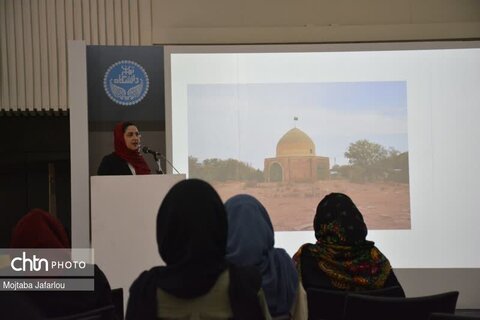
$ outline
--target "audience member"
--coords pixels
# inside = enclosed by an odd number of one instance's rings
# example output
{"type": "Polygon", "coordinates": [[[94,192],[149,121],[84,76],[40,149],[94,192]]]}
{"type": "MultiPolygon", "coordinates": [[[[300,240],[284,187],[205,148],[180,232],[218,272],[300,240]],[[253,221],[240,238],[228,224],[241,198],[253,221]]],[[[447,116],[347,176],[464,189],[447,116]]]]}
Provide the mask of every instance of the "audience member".
{"type": "Polygon", "coordinates": [[[227,236],[227,217],[224,206],[218,194],[208,183],[195,179],[178,182],[167,194],[160,207],[157,217],[157,241],[159,253],[166,265],[155,267],[142,273],[131,285],[126,320],[140,319],[144,320],[155,319],[250,319],[270,319],[267,306],[261,290],[261,276],[255,268],[241,268],[228,265],[225,259],[227,236]]]}
{"type": "Polygon", "coordinates": [[[266,209],[257,199],[249,195],[236,195],[228,200],[225,204],[228,217],[228,226],[227,259],[230,263],[239,266],[253,266],[258,268],[262,275],[262,286],[271,316],[276,317],[295,314],[297,318],[306,318],[307,314],[306,310],[300,313],[299,305],[294,304],[299,284],[297,273],[292,260],[284,249],[274,248],[274,232],[272,224],[266,209]]]}
{"type": "Polygon", "coordinates": [[[12,291],[0,291],[0,310],[1,319],[29,320],[45,320],[37,306],[24,292],[20,291],[10,292],[12,291]]]}
{"type": "MultiPolygon", "coordinates": [[[[94,269],[94,291],[25,291],[21,294],[27,297],[35,306],[43,318],[50,318],[64,316],[84,312],[112,304],[110,284],[101,270],[95,264],[94,269]]],[[[70,241],[61,222],[49,213],[39,209],[33,209],[19,221],[13,231],[10,246],[12,248],[27,248],[62,249],[70,248],[70,241]]],[[[5,292],[5,294],[15,295],[18,292],[5,292]]]]}
{"type": "Polygon", "coordinates": [[[347,195],[339,193],[331,193],[323,198],[317,207],[314,223],[315,236],[318,241],[314,244],[303,244],[294,257],[301,280],[305,288],[313,287],[352,291],[362,291],[400,285],[387,258],[375,247],[374,242],[366,240],[367,227],[360,212],[353,202],[347,195]]]}

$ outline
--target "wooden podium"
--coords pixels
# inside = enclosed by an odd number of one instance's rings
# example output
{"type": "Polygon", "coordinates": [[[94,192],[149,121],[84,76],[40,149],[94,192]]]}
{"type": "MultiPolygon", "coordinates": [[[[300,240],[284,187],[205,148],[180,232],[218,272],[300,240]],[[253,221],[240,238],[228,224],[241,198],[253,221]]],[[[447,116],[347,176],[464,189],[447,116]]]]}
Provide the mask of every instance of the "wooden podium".
{"type": "Polygon", "coordinates": [[[163,198],[173,185],[180,181],[185,179],[185,175],[170,175],[118,176],[91,176],[91,243],[94,250],[94,261],[106,275],[112,288],[124,288],[124,302],[125,308],[128,300],[128,291],[131,284],[142,271],[147,270],[154,266],[163,264],[158,252],[156,240],[156,216],[163,198]]]}

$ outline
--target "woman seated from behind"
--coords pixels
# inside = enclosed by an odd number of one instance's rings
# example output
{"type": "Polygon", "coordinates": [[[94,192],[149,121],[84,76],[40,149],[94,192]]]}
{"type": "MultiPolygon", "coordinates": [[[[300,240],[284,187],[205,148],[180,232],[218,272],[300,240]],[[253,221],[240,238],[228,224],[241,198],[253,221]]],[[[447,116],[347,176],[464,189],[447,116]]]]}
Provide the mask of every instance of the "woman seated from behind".
{"type": "Polygon", "coordinates": [[[180,181],[165,196],[157,215],[157,242],[160,255],[166,265],[155,267],[142,273],[131,285],[126,320],[175,319],[271,319],[261,290],[261,277],[257,270],[252,268],[240,268],[228,265],[225,259],[227,236],[227,217],[224,206],[218,194],[208,183],[195,179],[180,181]]]}
{"type": "MultiPolygon", "coordinates": [[[[47,318],[65,316],[85,312],[113,304],[109,282],[103,272],[94,264],[94,291],[27,291],[23,292],[38,309],[42,316],[47,318]]],[[[10,246],[12,248],[66,249],[71,248],[69,238],[63,226],[59,220],[51,214],[41,209],[34,209],[19,220],[13,231],[10,246]]],[[[117,319],[113,313],[104,319],[117,319]]]]}
{"type": "Polygon", "coordinates": [[[274,230],[268,214],[263,205],[255,198],[249,195],[236,195],[228,200],[225,204],[228,217],[228,227],[227,260],[231,263],[238,266],[256,266],[262,274],[262,286],[271,316],[276,317],[295,314],[297,319],[302,314],[306,317],[306,310],[301,311],[299,305],[294,304],[299,283],[297,273],[292,260],[284,249],[274,248],[274,230]]]}
{"type": "Polygon", "coordinates": [[[312,287],[352,291],[360,291],[371,290],[400,285],[387,258],[374,246],[374,242],[366,240],[367,228],[362,215],[353,202],[347,195],[339,193],[331,193],[323,198],[317,207],[314,223],[315,236],[318,241],[314,244],[304,244],[293,257],[304,288],[312,287]]]}

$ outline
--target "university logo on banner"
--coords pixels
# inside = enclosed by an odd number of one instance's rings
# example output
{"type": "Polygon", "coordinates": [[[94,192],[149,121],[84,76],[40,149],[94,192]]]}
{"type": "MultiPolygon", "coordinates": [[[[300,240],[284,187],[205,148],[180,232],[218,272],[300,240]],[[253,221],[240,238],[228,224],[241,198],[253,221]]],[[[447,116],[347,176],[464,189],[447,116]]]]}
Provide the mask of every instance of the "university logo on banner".
{"type": "Polygon", "coordinates": [[[104,88],[106,93],[111,100],[118,104],[127,106],[134,105],[141,101],[147,94],[149,87],[149,78],[144,68],[136,62],[129,60],[121,60],[111,65],[107,70],[104,76],[104,88]]]}

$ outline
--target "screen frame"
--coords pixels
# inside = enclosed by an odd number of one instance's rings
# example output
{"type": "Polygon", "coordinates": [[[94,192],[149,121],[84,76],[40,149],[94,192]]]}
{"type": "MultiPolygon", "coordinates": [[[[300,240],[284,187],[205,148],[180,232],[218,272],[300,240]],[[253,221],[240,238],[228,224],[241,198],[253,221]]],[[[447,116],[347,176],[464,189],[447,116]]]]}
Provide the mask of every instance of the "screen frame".
{"type": "MultiPolygon", "coordinates": [[[[165,97],[166,101],[165,105],[166,115],[166,145],[167,157],[171,162],[176,163],[173,155],[172,108],[172,84],[171,55],[176,54],[235,53],[273,53],[280,52],[284,53],[299,52],[345,52],[352,51],[356,52],[367,51],[391,51],[414,50],[428,50],[480,48],[480,41],[474,40],[470,41],[440,41],[398,42],[324,44],[303,44],[299,45],[293,44],[271,45],[181,45],[165,46],[165,54],[164,58],[165,66],[165,97]]],[[[291,237],[298,237],[304,242],[312,242],[312,236],[303,234],[305,232],[290,231],[292,232],[276,232],[276,235],[286,239],[276,243],[282,244],[291,241],[291,237]]],[[[412,268],[437,268],[434,264],[425,263],[419,265],[413,264],[412,268]]],[[[458,268],[461,266],[455,265],[448,265],[447,268],[458,268]]],[[[406,268],[406,264],[401,266],[406,268]]],[[[291,249],[288,253],[292,254],[291,249]]]]}

